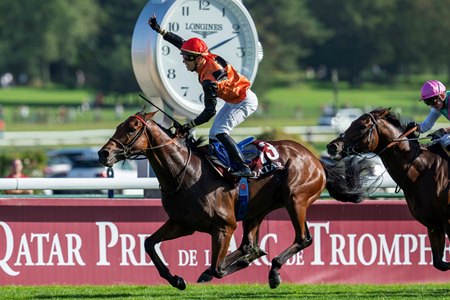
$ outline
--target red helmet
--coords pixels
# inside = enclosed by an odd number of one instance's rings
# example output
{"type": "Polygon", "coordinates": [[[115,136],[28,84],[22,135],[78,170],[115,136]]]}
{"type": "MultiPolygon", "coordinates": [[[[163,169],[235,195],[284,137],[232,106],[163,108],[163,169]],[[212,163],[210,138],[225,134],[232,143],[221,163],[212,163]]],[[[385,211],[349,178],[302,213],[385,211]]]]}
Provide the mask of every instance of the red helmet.
{"type": "Polygon", "coordinates": [[[181,48],[181,54],[184,55],[202,55],[206,54],[210,51],[209,50],[205,42],[202,40],[198,38],[191,38],[184,42],[181,48]]]}

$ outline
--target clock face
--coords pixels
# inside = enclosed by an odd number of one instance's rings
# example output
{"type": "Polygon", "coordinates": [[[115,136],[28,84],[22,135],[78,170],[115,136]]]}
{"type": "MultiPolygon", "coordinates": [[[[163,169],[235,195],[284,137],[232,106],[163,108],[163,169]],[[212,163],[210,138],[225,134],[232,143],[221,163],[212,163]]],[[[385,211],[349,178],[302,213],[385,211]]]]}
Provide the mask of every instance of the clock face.
{"type": "MultiPolygon", "coordinates": [[[[256,74],[258,63],[258,40],[256,30],[250,16],[247,11],[239,1],[207,0],[176,0],[168,10],[163,19],[159,20],[161,27],[180,36],[185,40],[195,37],[200,38],[205,41],[211,52],[222,57],[227,61],[240,73],[252,81],[256,74]]],[[[162,97],[167,101],[173,101],[194,116],[198,114],[204,109],[202,88],[199,82],[197,73],[188,71],[182,61],[181,51],[158,35],[155,47],[157,70],[168,95],[162,97]]]]}

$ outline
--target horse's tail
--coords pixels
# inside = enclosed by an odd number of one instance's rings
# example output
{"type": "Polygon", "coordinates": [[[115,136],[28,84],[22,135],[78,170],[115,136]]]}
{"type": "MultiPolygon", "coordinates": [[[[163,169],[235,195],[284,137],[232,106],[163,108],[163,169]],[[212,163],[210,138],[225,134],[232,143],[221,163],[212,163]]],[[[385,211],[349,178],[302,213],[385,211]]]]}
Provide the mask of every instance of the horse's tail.
{"type": "Polygon", "coordinates": [[[346,164],[348,165],[333,163],[329,161],[321,160],[321,161],[326,173],[326,188],[332,198],[342,202],[346,202],[359,203],[368,196],[372,188],[365,183],[367,183],[361,173],[364,167],[359,164],[346,164]]]}

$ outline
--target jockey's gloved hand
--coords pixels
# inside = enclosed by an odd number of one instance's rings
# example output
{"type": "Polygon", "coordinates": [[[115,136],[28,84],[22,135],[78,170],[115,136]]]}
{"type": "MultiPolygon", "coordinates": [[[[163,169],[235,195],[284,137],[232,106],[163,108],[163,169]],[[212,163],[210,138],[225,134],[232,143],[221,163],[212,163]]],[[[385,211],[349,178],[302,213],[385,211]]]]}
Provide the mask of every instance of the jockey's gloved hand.
{"type": "Polygon", "coordinates": [[[446,133],[446,131],[442,128],[440,129],[439,129],[432,133],[427,135],[427,137],[430,137],[432,141],[438,140],[443,137],[446,133]]]}
{"type": "Polygon", "coordinates": [[[182,126],[178,129],[178,133],[179,132],[183,134],[184,134],[188,132],[194,127],[195,127],[195,125],[194,121],[190,121],[192,122],[189,122],[185,124],[181,125],[182,126]]]}
{"type": "Polygon", "coordinates": [[[416,127],[415,131],[412,132],[411,135],[412,133],[415,137],[419,137],[420,133],[420,128],[419,124],[414,121],[410,122],[406,125],[405,133],[406,132],[411,129],[415,127],[416,127]]]}
{"type": "Polygon", "coordinates": [[[155,31],[163,35],[167,32],[163,29],[161,29],[160,25],[157,23],[156,16],[154,13],[149,19],[148,22],[149,26],[155,31]]]}
{"type": "Polygon", "coordinates": [[[416,131],[415,129],[414,132],[416,135],[419,135],[420,131],[420,125],[413,121],[406,124],[406,127],[405,132],[415,127],[416,127],[416,131]]]}

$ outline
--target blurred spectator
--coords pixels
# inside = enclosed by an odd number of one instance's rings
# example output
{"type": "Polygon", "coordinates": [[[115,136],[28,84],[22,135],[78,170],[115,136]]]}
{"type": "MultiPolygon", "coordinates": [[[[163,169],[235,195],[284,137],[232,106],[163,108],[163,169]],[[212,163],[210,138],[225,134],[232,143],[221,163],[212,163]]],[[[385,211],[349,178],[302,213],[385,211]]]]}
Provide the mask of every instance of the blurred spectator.
{"type": "Polygon", "coordinates": [[[122,104],[118,103],[115,106],[115,115],[116,119],[120,120],[121,119],[122,119],[124,111],[124,108],[122,104]]]}
{"type": "Polygon", "coordinates": [[[85,77],[85,73],[81,70],[76,70],[76,87],[79,88],[83,88],[85,84],[86,79],[85,77]]]}
{"type": "Polygon", "coordinates": [[[8,72],[4,74],[0,77],[0,84],[2,88],[4,88],[8,87],[13,84],[14,79],[13,75],[10,73],[8,72]]]}
{"type": "MultiPolygon", "coordinates": [[[[23,164],[21,160],[19,159],[14,159],[12,162],[11,166],[11,170],[9,174],[6,178],[26,178],[29,176],[26,176],[23,172],[23,164]]],[[[34,192],[31,190],[5,190],[5,194],[31,194],[34,192]]]]}

